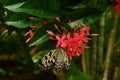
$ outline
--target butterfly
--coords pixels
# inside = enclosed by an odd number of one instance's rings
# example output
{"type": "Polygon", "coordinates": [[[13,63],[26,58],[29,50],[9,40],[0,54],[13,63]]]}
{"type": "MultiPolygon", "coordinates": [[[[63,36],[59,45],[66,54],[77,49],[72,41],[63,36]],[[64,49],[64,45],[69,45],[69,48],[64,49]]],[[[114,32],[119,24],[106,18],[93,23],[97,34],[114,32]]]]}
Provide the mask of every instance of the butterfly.
{"type": "Polygon", "coordinates": [[[50,50],[47,54],[43,56],[43,57],[38,64],[39,69],[42,71],[50,69],[57,71],[59,71],[63,69],[63,68],[68,70],[70,67],[70,63],[68,59],[68,57],[66,53],[63,49],[59,48],[51,50],[50,50]]]}

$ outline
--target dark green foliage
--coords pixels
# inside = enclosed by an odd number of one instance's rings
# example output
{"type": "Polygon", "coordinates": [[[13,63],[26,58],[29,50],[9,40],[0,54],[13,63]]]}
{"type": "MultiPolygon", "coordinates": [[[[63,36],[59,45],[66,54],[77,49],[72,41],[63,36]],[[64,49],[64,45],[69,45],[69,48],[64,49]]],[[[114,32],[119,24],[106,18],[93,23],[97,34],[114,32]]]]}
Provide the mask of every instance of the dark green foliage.
{"type": "Polygon", "coordinates": [[[0,69],[0,76],[5,76],[6,75],[6,71],[1,68],[0,69]]]}

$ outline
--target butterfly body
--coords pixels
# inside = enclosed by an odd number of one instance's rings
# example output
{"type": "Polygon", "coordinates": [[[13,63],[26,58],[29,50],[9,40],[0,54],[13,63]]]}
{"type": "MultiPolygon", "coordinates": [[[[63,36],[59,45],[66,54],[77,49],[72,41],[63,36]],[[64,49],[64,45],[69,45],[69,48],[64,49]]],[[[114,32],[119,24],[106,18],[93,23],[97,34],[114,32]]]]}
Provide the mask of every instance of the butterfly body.
{"type": "Polygon", "coordinates": [[[63,49],[59,48],[51,50],[41,59],[41,60],[38,65],[39,69],[43,71],[43,70],[52,69],[58,71],[62,70],[63,68],[68,69],[70,68],[70,65],[67,55],[63,49]]]}

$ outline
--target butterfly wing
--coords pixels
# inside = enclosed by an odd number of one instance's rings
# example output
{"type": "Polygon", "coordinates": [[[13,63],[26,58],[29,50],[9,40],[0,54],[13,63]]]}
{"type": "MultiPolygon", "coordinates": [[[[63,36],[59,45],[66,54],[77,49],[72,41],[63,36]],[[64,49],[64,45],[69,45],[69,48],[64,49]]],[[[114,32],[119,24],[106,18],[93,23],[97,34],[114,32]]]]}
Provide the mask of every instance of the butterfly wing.
{"type": "Polygon", "coordinates": [[[41,71],[49,69],[53,69],[57,71],[59,71],[63,69],[63,68],[68,69],[70,68],[70,64],[67,56],[64,50],[60,48],[56,48],[58,49],[54,49],[48,52],[42,59],[39,63],[38,65],[40,70],[43,70],[41,71]]]}
{"type": "Polygon", "coordinates": [[[52,69],[54,65],[55,61],[55,57],[53,55],[56,53],[57,49],[56,49],[49,51],[42,59],[42,61],[41,59],[38,65],[39,69],[43,71],[43,70],[52,69]]]}
{"type": "Polygon", "coordinates": [[[59,71],[63,69],[63,68],[68,69],[70,68],[70,64],[67,56],[64,50],[60,48],[57,48],[57,50],[59,53],[57,56],[56,60],[55,61],[54,67],[56,71],[59,71]]]}

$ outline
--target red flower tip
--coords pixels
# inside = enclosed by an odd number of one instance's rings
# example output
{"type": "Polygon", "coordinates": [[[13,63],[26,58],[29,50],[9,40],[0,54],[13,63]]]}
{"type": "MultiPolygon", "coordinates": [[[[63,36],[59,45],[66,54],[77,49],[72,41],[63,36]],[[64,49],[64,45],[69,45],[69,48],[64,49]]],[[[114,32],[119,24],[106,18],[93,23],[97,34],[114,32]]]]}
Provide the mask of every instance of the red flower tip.
{"type": "Polygon", "coordinates": [[[35,20],[37,18],[30,16],[32,17],[29,17],[30,20],[35,20]]]}
{"type": "Polygon", "coordinates": [[[30,28],[35,29],[37,27],[35,26],[30,26],[30,28]]]}
{"type": "Polygon", "coordinates": [[[28,32],[23,35],[26,36],[27,36],[29,33],[31,38],[32,37],[34,36],[34,32],[31,31],[33,30],[29,30],[28,32]]]}
{"type": "Polygon", "coordinates": [[[58,27],[55,23],[54,26],[57,30],[58,28],[58,27]]]}
{"type": "Polygon", "coordinates": [[[32,30],[30,30],[26,33],[25,34],[24,36],[27,36],[29,33],[30,37],[26,40],[26,44],[27,43],[31,40],[34,35],[34,31],[33,33],[32,30]]]}
{"type": "Polygon", "coordinates": [[[33,37],[34,35],[34,34],[31,29],[29,32],[30,33],[30,37],[33,37]]]}
{"type": "Polygon", "coordinates": [[[99,34],[89,34],[89,36],[99,36],[99,34]]]}
{"type": "Polygon", "coordinates": [[[56,40],[52,37],[50,37],[51,40],[56,40]]]}
{"type": "Polygon", "coordinates": [[[25,43],[28,43],[31,39],[32,38],[28,38],[25,43]]]}
{"type": "Polygon", "coordinates": [[[85,48],[91,48],[88,46],[82,46],[85,48]]]}
{"type": "Polygon", "coordinates": [[[53,36],[55,34],[51,31],[49,30],[45,31],[51,36],[53,36]]]}

